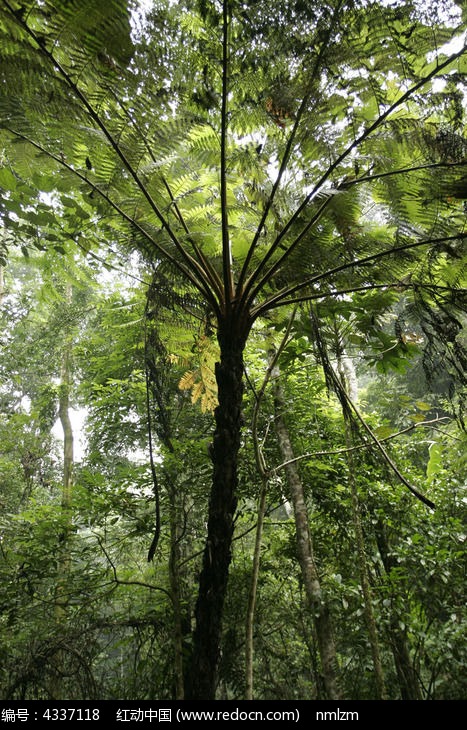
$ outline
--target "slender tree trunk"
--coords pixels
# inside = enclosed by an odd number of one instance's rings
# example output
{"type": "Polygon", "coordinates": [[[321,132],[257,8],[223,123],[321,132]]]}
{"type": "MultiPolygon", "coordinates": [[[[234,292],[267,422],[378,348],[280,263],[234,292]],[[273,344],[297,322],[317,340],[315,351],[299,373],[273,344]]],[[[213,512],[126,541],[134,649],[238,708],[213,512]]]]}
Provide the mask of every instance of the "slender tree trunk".
{"type": "Polygon", "coordinates": [[[295,318],[296,310],[294,310],[291,316],[280,346],[275,350],[270,351],[268,367],[261,387],[255,398],[251,428],[256,465],[261,478],[261,489],[259,502],[252,570],[245,625],[245,699],[253,700],[254,631],[254,622],[261,553],[261,546],[269,476],[268,469],[258,435],[258,422],[261,404],[268,384],[272,375],[275,365],[288,341],[291,327],[295,318]]]}
{"type": "Polygon", "coordinates": [[[176,489],[170,488],[170,548],[169,565],[170,583],[174,624],[174,635],[173,639],[174,653],[175,699],[180,700],[184,700],[184,678],[182,613],[180,595],[180,576],[179,572],[180,554],[179,529],[177,496],[176,489]]]}
{"type": "MultiPolygon", "coordinates": [[[[295,462],[289,463],[285,468],[294,512],[298,553],[301,571],[308,603],[312,612],[321,664],[324,688],[328,699],[341,699],[337,678],[338,672],[337,659],[331,619],[328,607],[323,597],[314,555],[312,539],[309,527],[308,512],[304,494],[303,484],[295,462]]],[[[283,416],[284,404],[284,398],[279,379],[279,371],[277,367],[273,373],[274,381],[275,421],[279,447],[284,462],[292,461],[295,456],[287,426],[283,416]]]]}
{"type": "MultiPolygon", "coordinates": [[[[159,439],[172,456],[175,452],[173,443],[171,411],[167,404],[172,399],[170,386],[166,386],[165,379],[171,369],[163,346],[159,338],[156,323],[151,321],[148,312],[153,303],[155,308],[157,303],[150,301],[153,291],[151,287],[148,291],[146,314],[148,318],[145,340],[145,355],[146,371],[148,434],[150,457],[156,506],[156,525],[154,538],[149,551],[148,560],[153,559],[160,535],[159,486],[153,455],[153,441],[152,410],[156,413],[159,439]]],[[[164,469],[166,489],[169,499],[170,542],[169,569],[170,588],[173,616],[174,690],[175,699],[183,701],[185,694],[184,636],[191,633],[191,623],[188,608],[182,609],[182,602],[183,585],[180,567],[181,559],[181,544],[182,530],[180,526],[184,521],[181,515],[183,507],[177,476],[172,468],[164,469]]]]}
{"type": "MultiPolygon", "coordinates": [[[[62,528],[59,538],[57,580],[55,590],[55,603],[54,616],[56,625],[60,629],[66,618],[68,606],[68,578],[70,570],[70,562],[69,541],[72,528],[71,508],[72,502],[74,447],[73,430],[70,415],[70,392],[72,381],[72,334],[66,333],[62,356],[59,392],[59,408],[58,413],[63,432],[63,471],[61,500],[62,528]]],[[[54,656],[55,671],[50,688],[53,697],[59,699],[62,694],[62,678],[67,673],[64,666],[65,655],[62,649],[58,649],[54,656]]],[[[67,283],[66,294],[66,305],[71,306],[72,290],[71,285],[67,283]]]]}
{"type": "Polygon", "coordinates": [[[73,431],[70,416],[70,382],[71,378],[70,371],[70,352],[66,351],[64,355],[60,388],[59,403],[59,417],[61,424],[64,438],[63,457],[63,474],[61,506],[66,522],[63,537],[65,543],[69,532],[69,518],[72,499],[73,470],[74,454],[74,446],[73,431]]]}
{"type": "Polygon", "coordinates": [[[218,405],[215,410],[216,425],[211,452],[213,464],[213,480],[209,505],[207,537],[199,583],[199,590],[195,613],[196,623],[193,639],[193,650],[185,695],[186,699],[211,700],[215,699],[220,650],[223,610],[227,587],[234,524],[233,520],[237,502],[236,493],[238,480],[237,463],[242,423],[243,367],[243,356],[245,337],[241,337],[231,328],[225,326],[219,330],[220,362],[216,364],[216,377],[218,388],[218,405]]]}
{"type": "Polygon", "coordinates": [[[4,268],[1,264],[0,267],[0,310],[3,306],[3,303],[5,295],[4,282],[4,268]]]}
{"type": "MultiPolygon", "coordinates": [[[[407,638],[404,630],[400,628],[398,611],[391,611],[390,630],[390,641],[402,700],[423,700],[420,684],[413,664],[407,642],[407,638]]],[[[391,556],[384,525],[380,520],[376,526],[375,531],[378,548],[385,571],[389,575],[393,567],[397,567],[397,564],[391,556]]]]}
{"type": "Polygon", "coordinates": [[[253,670],[254,648],[254,622],[258,582],[260,565],[261,545],[266,501],[267,487],[267,478],[263,476],[257,515],[257,521],[251,580],[248,598],[247,612],[245,626],[245,671],[246,679],[245,700],[253,700],[253,670]]]}
{"type": "MultiPolygon", "coordinates": [[[[386,699],[386,692],[383,667],[380,654],[377,627],[373,607],[365,548],[364,536],[361,519],[361,514],[356,482],[354,477],[355,469],[351,449],[353,442],[350,424],[345,409],[343,408],[344,429],[346,445],[348,450],[347,459],[349,470],[349,480],[351,488],[352,518],[355,532],[357,555],[364,606],[364,612],[371,649],[377,695],[377,699],[382,700],[386,699]]],[[[348,376],[343,365],[341,356],[338,352],[337,356],[338,372],[341,386],[346,394],[348,391],[348,376]]]]}
{"type": "MultiPolygon", "coordinates": [[[[348,454],[349,472],[349,477],[351,488],[352,510],[352,516],[356,539],[357,554],[360,577],[360,582],[363,596],[365,617],[371,649],[377,694],[377,699],[382,700],[386,699],[386,695],[384,675],[379,648],[378,633],[373,607],[365,550],[363,530],[361,520],[360,506],[355,481],[353,477],[353,461],[348,454]]],[[[349,449],[352,442],[348,438],[347,442],[349,449]]],[[[349,428],[347,421],[345,427],[347,432],[349,428]]]]}
{"type": "MultiPolygon", "coordinates": [[[[66,610],[67,602],[65,583],[69,572],[70,564],[69,547],[68,542],[72,527],[71,514],[73,475],[74,447],[73,430],[70,415],[70,391],[72,383],[72,337],[71,333],[66,333],[61,366],[61,375],[59,389],[59,409],[58,413],[63,432],[63,470],[61,504],[63,526],[60,538],[57,588],[56,589],[56,618],[59,622],[66,610]]],[[[71,304],[72,292],[71,284],[67,284],[66,295],[66,303],[69,308],[71,304]]]]}

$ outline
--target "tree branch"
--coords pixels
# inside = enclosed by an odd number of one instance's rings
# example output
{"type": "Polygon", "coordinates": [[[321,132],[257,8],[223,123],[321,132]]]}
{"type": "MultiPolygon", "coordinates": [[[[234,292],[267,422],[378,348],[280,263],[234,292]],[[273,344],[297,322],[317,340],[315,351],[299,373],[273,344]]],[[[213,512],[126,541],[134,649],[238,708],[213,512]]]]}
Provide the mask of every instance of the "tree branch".
{"type": "Polygon", "coordinates": [[[305,234],[318,218],[329,203],[329,199],[321,206],[318,212],[288,247],[284,253],[265,275],[248,295],[254,283],[279,246],[282,240],[295,222],[308,205],[317,195],[324,184],[340,164],[387,119],[390,115],[410,98],[423,86],[439,73],[463,55],[467,48],[465,45],[460,51],[452,55],[444,62],[438,65],[428,74],[413,85],[405,92],[371,124],[345,149],[327,169],[301,204],[287,222],[249,279],[245,287],[244,297],[253,301],[257,294],[277,271],[291,254],[305,234]]]}
{"type": "MultiPolygon", "coordinates": [[[[213,288],[217,293],[219,301],[222,301],[223,295],[221,279],[209,260],[204,255],[192,236],[167,180],[163,175],[161,178],[162,182],[168,194],[177,219],[184,230],[197,259],[202,268],[205,272],[213,288]]],[[[108,88],[108,92],[112,94],[114,100],[120,107],[130,122],[137,132],[151,160],[156,164],[157,161],[152,149],[146,137],[133,117],[125,105],[112,88],[108,88]]]]}
{"type": "MultiPolygon", "coordinates": [[[[280,185],[284,174],[287,168],[298,128],[309,101],[321,68],[321,64],[327,52],[330,39],[339,15],[343,2],[340,0],[336,7],[325,37],[322,43],[314,64],[308,84],[308,91],[305,93],[295,118],[294,124],[288,139],[277,176],[264,207],[264,210],[240,273],[238,287],[238,291],[242,291],[244,281],[247,275],[248,267],[257,245],[262,231],[280,185]]],[[[251,279],[241,297],[245,299],[254,280],[251,279]]]]}
{"type": "Polygon", "coordinates": [[[217,301],[204,280],[203,273],[196,261],[190,258],[192,265],[191,269],[186,267],[183,263],[175,258],[169,251],[156,241],[150,235],[133,217],[128,214],[105,192],[97,185],[88,179],[86,175],[72,166],[61,156],[55,154],[44,147],[39,143],[14,129],[4,126],[5,130],[19,139],[21,139],[53,160],[77,177],[109,204],[116,212],[119,216],[144,236],[149,243],[167,260],[184,275],[211,305],[216,313],[218,310],[218,305],[217,301]],[[195,272],[200,274],[200,280],[196,279],[195,272]]]}
{"type": "Polygon", "coordinates": [[[316,345],[319,352],[325,373],[327,383],[337,396],[341,404],[344,419],[354,417],[361,426],[377,448],[386,463],[404,485],[408,488],[410,492],[431,509],[435,509],[435,504],[415,488],[402,473],[387,452],[384,447],[380,439],[376,435],[370,426],[366,422],[352,399],[348,394],[339,377],[329,359],[326,346],[321,339],[319,329],[316,320],[316,315],[310,307],[310,314],[315,335],[316,345]]]}
{"type": "Polygon", "coordinates": [[[255,457],[258,470],[262,478],[267,478],[268,471],[264,457],[259,444],[257,428],[260,406],[273,371],[284,349],[288,343],[292,325],[296,315],[297,308],[295,307],[291,315],[287,324],[286,330],[279,346],[275,351],[268,365],[259,393],[255,395],[255,402],[252,419],[252,433],[255,457]]]}
{"type": "Polygon", "coordinates": [[[446,162],[430,163],[403,168],[398,169],[372,175],[366,175],[345,180],[335,187],[338,190],[345,190],[355,185],[367,182],[372,182],[376,180],[392,176],[431,169],[446,168],[455,168],[467,166],[467,160],[463,160],[458,162],[446,162]]]}
{"type": "Polygon", "coordinates": [[[172,597],[168,591],[162,587],[153,585],[142,581],[126,581],[118,578],[117,570],[108,552],[105,547],[101,538],[97,533],[93,532],[94,535],[111,568],[114,578],[114,583],[117,585],[135,585],[162,592],[172,601],[172,597]]]}
{"type": "MultiPolygon", "coordinates": [[[[346,263],[328,270],[321,274],[316,275],[307,279],[302,282],[291,287],[286,287],[263,302],[252,310],[252,317],[256,318],[261,314],[281,304],[281,300],[295,293],[333,275],[352,268],[369,265],[382,258],[427,245],[432,245],[462,239],[467,239],[467,233],[458,233],[458,234],[441,238],[433,239],[429,238],[395,247],[346,263]]],[[[369,288],[382,288],[390,286],[404,286],[402,282],[397,283],[377,285],[370,285],[347,290],[339,293],[345,293],[362,290],[369,288]]],[[[298,301],[308,301],[317,298],[322,298],[322,294],[312,294],[296,300],[287,300],[287,303],[298,301]]],[[[336,296],[338,292],[327,292],[325,296],[336,296]]]]}
{"type": "Polygon", "coordinates": [[[115,153],[127,170],[165,230],[168,234],[189,270],[195,270],[206,289],[209,289],[209,282],[204,271],[198,266],[194,266],[195,262],[182,245],[173,231],[167,219],[157,205],[131,163],[101,117],[91,104],[86,95],[73,80],[69,74],[62,65],[46,47],[34,30],[30,28],[26,20],[20,14],[16,13],[8,0],[1,0],[8,10],[11,16],[26,32],[35,41],[39,52],[52,64],[87,111],[90,117],[101,131],[115,153]]]}
{"type": "MultiPolygon", "coordinates": [[[[271,470],[274,474],[288,466],[289,464],[298,462],[306,459],[325,456],[330,456],[343,454],[351,452],[374,448],[376,444],[367,443],[347,448],[312,452],[304,454],[282,463],[271,470]]],[[[408,427],[381,439],[379,439],[380,443],[384,443],[390,440],[397,438],[402,435],[410,432],[419,427],[429,427],[438,430],[432,425],[450,419],[447,417],[442,417],[427,421],[415,423],[408,427]]],[[[440,431],[445,436],[444,432],[440,431]]]]}
{"type": "Polygon", "coordinates": [[[228,119],[228,103],[230,60],[230,17],[229,0],[223,0],[223,28],[222,57],[222,93],[221,116],[220,163],[220,189],[222,244],[223,274],[225,305],[228,309],[234,297],[234,288],[230,239],[228,225],[227,173],[227,141],[228,119]]]}

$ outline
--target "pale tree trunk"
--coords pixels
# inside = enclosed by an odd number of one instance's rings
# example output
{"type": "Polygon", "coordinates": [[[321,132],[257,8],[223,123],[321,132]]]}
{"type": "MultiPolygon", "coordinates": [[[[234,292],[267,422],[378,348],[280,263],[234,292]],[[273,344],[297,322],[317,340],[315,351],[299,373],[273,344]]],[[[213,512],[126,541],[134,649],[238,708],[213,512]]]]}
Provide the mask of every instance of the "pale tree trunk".
{"type": "MultiPolygon", "coordinates": [[[[61,373],[59,389],[59,418],[63,432],[63,469],[61,507],[64,527],[60,536],[59,577],[57,587],[56,604],[57,608],[56,615],[59,620],[61,613],[66,609],[67,601],[66,595],[63,595],[63,584],[68,576],[70,565],[68,541],[72,527],[71,514],[73,480],[74,446],[73,430],[70,415],[70,392],[72,385],[72,336],[69,332],[65,334],[64,348],[62,352],[61,373]]],[[[68,309],[71,305],[72,297],[72,289],[71,284],[67,283],[66,288],[66,302],[68,309]]]]}
{"type": "Polygon", "coordinates": [[[5,295],[4,282],[4,268],[0,263],[0,309],[2,308],[5,295]]]}
{"type": "MultiPolygon", "coordinates": [[[[70,570],[69,538],[72,531],[72,520],[71,513],[72,499],[74,454],[73,447],[73,432],[70,414],[70,392],[72,384],[72,337],[69,332],[65,334],[62,356],[59,390],[59,408],[58,413],[63,432],[63,470],[61,500],[62,529],[59,538],[57,580],[55,590],[55,603],[54,616],[56,625],[59,630],[66,619],[68,604],[68,578],[70,570]]],[[[63,651],[59,648],[54,656],[55,672],[51,686],[51,692],[54,698],[60,698],[62,687],[62,677],[65,673],[63,651]]],[[[66,305],[71,307],[72,291],[71,284],[67,284],[66,293],[66,305]]]]}
{"type": "MultiPolygon", "coordinates": [[[[384,674],[379,648],[378,633],[374,612],[370,585],[359,501],[356,482],[354,477],[355,471],[352,454],[353,439],[349,422],[345,408],[343,408],[344,427],[347,452],[348,471],[351,490],[352,518],[355,534],[360,581],[364,604],[364,612],[371,650],[377,695],[376,699],[382,700],[386,699],[386,694],[384,674]]],[[[344,393],[348,393],[348,361],[344,367],[343,358],[337,353],[337,364],[340,383],[344,393]]]]}
{"type": "MultiPolygon", "coordinates": [[[[73,428],[70,416],[70,393],[73,382],[72,362],[73,350],[73,335],[69,332],[65,332],[64,342],[60,372],[60,379],[58,405],[58,414],[63,432],[63,468],[62,491],[62,512],[64,520],[64,528],[62,537],[63,551],[63,560],[60,571],[64,575],[68,573],[69,557],[67,543],[71,528],[71,508],[73,484],[73,428]]],[[[65,292],[67,308],[71,308],[72,296],[72,285],[67,283],[65,292]]]]}
{"type": "Polygon", "coordinates": [[[253,689],[254,637],[254,622],[258,582],[260,566],[260,560],[263,528],[267,489],[267,479],[263,476],[261,490],[257,513],[257,520],[252,570],[248,599],[245,627],[245,677],[246,679],[245,700],[253,700],[253,689]]]}
{"type": "MultiPolygon", "coordinates": [[[[338,327],[336,323],[335,332],[336,337],[337,375],[329,362],[325,348],[321,345],[320,352],[330,377],[333,382],[332,386],[338,397],[342,407],[349,471],[349,482],[351,487],[352,515],[356,537],[358,561],[366,621],[371,647],[377,695],[378,699],[387,699],[384,674],[379,648],[378,633],[373,608],[368,568],[365,551],[364,540],[357,486],[354,475],[356,473],[352,456],[353,440],[350,418],[350,414],[354,412],[366,431],[372,434],[359,414],[355,404],[358,393],[352,391],[352,385],[356,386],[356,379],[351,360],[345,355],[338,327]]],[[[403,699],[421,699],[420,688],[411,663],[405,637],[396,629],[392,636],[392,647],[395,664],[403,699]]],[[[413,493],[425,502],[425,498],[417,492],[412,487],[403,477],[379,444],[380,449],[386,461],[413,493]]],[[[385,561],[377,530],[376,535],[381,556],[387,570],[385,561]]],[[[397,626],[398,622],[394,616],[393,625],[397,626]]],[[[312,313],[312,322],[316,321],[312,313]]]]}
{"type": "Polygon", "coordinates": [[[254,622],[258,582],[260,566],[261,549],[267,490],[269,481],[269,473],[260,442],[258,432],[258,422],[261,404],[275,364],[287,343],[295,314],[294,310],[281,343],[275,352],[271,350],[268,367],[259,391],[255,396],[255,402],[252,419],[251,430],[256,464],[261,480],[261,490],[258,505],[252,571],[249,591],[245,627],[245,700],[253,700],[253,688],[254,678],[253,674],[254,652],[254,622]]]}
{"type": "Polygon", "coordinates": [[[327,699],[337,700],[342,698],[338,683],[338,665],[331,618],[328,606],[323,596],[318,572],[315,560],[312,539],[309,526],[308,511],[304,494],[304,488],[295,460],[295,456],[289,432],[283,414],[285,407],[285,401],[279,378],[279,370],[277,365],[273,372],[273,386],[275,410],[275,426],[282,459],[286,464],[285,468],[294,514],[299,562],[307,599],[313,618],[320,660],[324,688],[327,699]]]}
{"type": "MultiPolygon", "coordinates": [[[[63,473],[61,506],[65,520],[65,529],[63,535],[63,543],[66,543],[71,525],[70,513],[72,501],[73,473],[74,455],[74,445],[73,430],[70,415],[70,395],[71,377],[70,358],[71,352],[68,350],[64,353],[62,367],[62,376],[60,385],[59,404],[59,417],[63,431],[64,442],[63,451],[63,473]]],[[[68,558],[66,563],[68,566],[68,558]]]]}
{"type": "Polygon", "coordinates": [[[175,699],[180,700],[184,700],[184,677],[183,652],[182,608],[181,608],[180,585],[181,584],[179,571],[180,557],[180,544],[179,511],[177,508],[177,497],[176,490],[172,490],[170,496],[171,500],[170,509],[170,546],[169,569],[171,594],[174,623],[174,635],[173,639],[174,653],[175,695],[175,699]]]}
{"type": "MultiPolygon", "coordinates": [[[[353,477],[354,471],[353,461],[348,454],[349,478],[351,488],[352,516],[355,534],[361,587],[364,604],[364,612],[371,649],[377,695],[376,699],[382,700],[386,699],[386,693],[384,675],[379,648],[378,632],[373,607],[371,589],[369,579],[360,508],[356,484],[353,477]]],[[[351,447],[352,442],[348,437],[349,425],[345,423],[347,446],[351,447]]]]}

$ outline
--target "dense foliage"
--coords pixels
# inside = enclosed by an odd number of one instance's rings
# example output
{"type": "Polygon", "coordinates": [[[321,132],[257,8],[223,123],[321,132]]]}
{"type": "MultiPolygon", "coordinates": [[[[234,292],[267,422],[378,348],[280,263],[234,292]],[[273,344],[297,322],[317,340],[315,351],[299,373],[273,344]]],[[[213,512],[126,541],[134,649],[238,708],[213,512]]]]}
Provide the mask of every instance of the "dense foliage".
{"type": "Polygon", "coordinates": [[[7,698],[261,698],[459,699],[465,696],[465,503],[466,265],[465,8],[461,3],[340,0],[321,2],[154,1],[149,8],[121,0],[0,0],[0,314],[2,321],[0,448],[0,696],[7,698]],[[79,423],[84,419],[85,448],[77,454],[79,423]]]}

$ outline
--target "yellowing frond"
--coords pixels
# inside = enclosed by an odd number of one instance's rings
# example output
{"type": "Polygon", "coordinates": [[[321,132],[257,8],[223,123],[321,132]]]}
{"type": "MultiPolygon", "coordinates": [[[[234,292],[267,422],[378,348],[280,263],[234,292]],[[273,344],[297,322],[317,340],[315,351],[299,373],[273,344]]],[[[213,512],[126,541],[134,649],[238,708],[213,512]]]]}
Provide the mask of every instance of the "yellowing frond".
{"type": "Polygon", "coordinates": [[[179,386],[178,386],[180,390],[187,390],[193,387],[195,383],[196,375],[196,371],[187,371],[182,377],[179,382],[179,386]]]}

